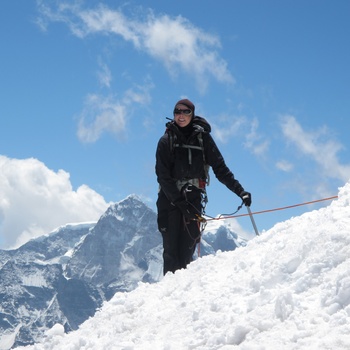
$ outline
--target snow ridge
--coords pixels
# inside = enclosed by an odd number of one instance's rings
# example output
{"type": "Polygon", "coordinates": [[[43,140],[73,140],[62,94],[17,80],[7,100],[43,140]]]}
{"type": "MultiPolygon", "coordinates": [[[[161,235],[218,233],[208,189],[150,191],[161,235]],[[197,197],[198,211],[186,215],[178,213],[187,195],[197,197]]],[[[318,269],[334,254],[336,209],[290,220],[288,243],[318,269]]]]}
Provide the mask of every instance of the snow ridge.
{"type": "Polygon", "coordinates": [[[328,207],[309,212],[281,223],[236,250],[203,257],[192,263],[188,268],[166,276],[158,283],[152,284],[142,283],[134,290],[128,293],[116,293],[93,318],[86,321],[77,331],[64,335],[61,328],[57,326],[43,343],[28,347],[35,350],[122,349],[144,350],[219,349],[265,350],[276,349],[292,350],[309,349],[350,349],[350,208],[350,186],[348,182],[339,192],[339,199],[332,202],[328,207]]]}

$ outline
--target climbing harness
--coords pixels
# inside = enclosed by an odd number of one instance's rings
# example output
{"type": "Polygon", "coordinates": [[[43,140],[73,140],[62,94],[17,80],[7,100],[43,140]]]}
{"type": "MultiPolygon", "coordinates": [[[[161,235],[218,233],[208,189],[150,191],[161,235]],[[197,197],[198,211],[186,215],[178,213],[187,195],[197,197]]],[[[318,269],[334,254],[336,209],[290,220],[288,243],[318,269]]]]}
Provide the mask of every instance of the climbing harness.
{"type": "MultiPolygon", "coordinates": [[[[188,227],[189,222],[188,222],[184,216],[183,217],[183,223],[187,233],[194,242],[192,246],[189,248],[193,248],[198,242],[198,256],[200,256],[200,243],[202,234],[204,231],[207,223],[206,219],[202,216],[205,212],[205,208],[208,200],[207,199],[205,188],[204,189],[200,189],[201,201],[201,210],[198,210],[192,203],[188,201],[188,204],[193,208],[195,212],[198,212],[194,215],[198,218],[194,221],[196,221],[198,226],[198,235],[197,237],[193,237],[188,227]]],[[[190,183],[186,183],[181,190],[184,198],[187,202],[187,193],[192,191],[190,183]]]]}

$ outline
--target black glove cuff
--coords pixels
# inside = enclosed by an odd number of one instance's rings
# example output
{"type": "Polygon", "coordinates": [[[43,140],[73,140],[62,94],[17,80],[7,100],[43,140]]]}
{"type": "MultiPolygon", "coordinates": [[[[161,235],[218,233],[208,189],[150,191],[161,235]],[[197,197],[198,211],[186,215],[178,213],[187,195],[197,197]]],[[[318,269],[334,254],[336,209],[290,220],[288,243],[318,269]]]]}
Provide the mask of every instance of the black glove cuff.
{"type": "Polygon", "coordinates": [[[246,191],[242,191],[239,196],[243,199],[242,200],[246,206],[250,207],[250,206],[252,202],[251,195],[250,193],[246,191]]]}

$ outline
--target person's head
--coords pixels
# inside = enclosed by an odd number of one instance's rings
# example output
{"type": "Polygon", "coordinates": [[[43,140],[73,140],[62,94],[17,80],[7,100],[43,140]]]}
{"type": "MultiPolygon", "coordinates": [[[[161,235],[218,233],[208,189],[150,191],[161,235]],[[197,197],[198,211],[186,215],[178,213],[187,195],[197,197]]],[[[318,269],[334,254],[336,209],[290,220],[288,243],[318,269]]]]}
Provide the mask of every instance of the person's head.
{"type": "Polygon", "coordinates": [[[180,127],[184,127],[188,126],[191,122],[195,114],[195,107],[193,103],[189,100],[187,99],[183,99],[178,101],[175,105],[174,111],[173,111],[175,123],[180,127]]]}

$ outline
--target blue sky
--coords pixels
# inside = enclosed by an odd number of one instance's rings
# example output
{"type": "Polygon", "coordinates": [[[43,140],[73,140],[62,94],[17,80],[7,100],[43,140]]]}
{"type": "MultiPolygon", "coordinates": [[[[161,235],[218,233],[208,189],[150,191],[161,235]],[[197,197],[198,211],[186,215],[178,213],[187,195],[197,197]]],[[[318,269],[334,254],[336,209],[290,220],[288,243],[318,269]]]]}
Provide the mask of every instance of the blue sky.
{"type": "MultiPolygon", "coordinates": [[[[198,115],[205,117],[212,124],[212,133],[229,167],[242,184],[253,196],[252,212],[286,206],[336,195],[350,177],[349,142],[350,80],[349,1],[286,1],[230,0],[217,2],[189,1],[14,1],[1,1],[0,8],[1,64],[0,85],[0,247],[10,247],[69,222],[97,220],[109,204],[123,199],[130,194],[137,194],[154,210],[158,187],[154,172],[156,145],[165,128],[166,117],[171,117],[174,103],[185,96],[193,101],[198,115]]],[[[237,197],[211,175],[207,213],[213,216],[234,211],[240,203],[237,197]]],[[[255,219],[259,230],[268,229],[278,222],[320,206],[314,205],[289,210],[257,215],[255,219]]],[[[248,217],[238,220],[243,232],[253,230],[248,217]]]]}

